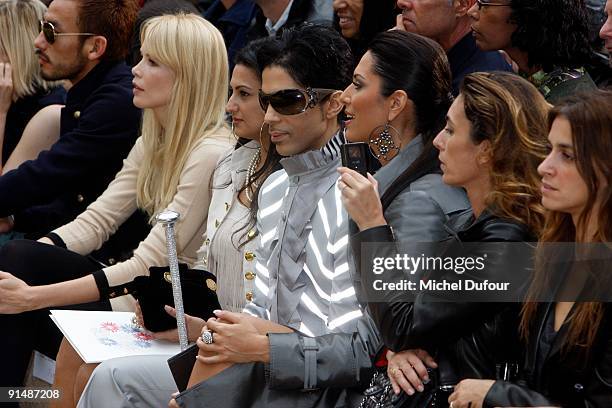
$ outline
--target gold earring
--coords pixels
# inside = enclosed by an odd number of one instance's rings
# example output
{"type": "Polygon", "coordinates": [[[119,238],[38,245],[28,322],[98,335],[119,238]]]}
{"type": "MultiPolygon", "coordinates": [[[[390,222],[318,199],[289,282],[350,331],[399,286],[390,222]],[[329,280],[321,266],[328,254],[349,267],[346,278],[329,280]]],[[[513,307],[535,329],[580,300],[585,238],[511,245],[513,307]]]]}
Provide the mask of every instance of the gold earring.
{"type": "Polygon", "coordinates": [[[260,146],[264,147],[263,146],[262,138],[262,134],[264,127],[267,125],[265,124],[267,123],[263,122],[260,128],[259,135],[259,140],[260,146]]]}

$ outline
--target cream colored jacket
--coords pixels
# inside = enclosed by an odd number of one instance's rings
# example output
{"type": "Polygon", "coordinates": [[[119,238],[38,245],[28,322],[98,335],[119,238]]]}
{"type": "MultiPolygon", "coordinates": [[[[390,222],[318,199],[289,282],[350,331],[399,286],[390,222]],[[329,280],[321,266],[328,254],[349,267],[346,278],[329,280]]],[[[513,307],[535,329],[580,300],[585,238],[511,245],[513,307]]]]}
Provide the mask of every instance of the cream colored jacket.
{"type": "MultiPolygon", "coordinates": [[[[178,258],[180,262],[193,266],[196,260],[196,252],[202,244],[211,195],[211,178],[221,154],[231,146],[233,140],[227,130],[223,129],[217,134],[201,140],[190,154],[181,174],[177,191],[168,208],[178,212],[181,216],[175,228],[178,258]]],[[[143,158],[143,140],[139,138],[125,160],[122,168],[103,194],[72,222],[59,228],[54,231],[64,242],[69,250],[86,255],[99,248],[137,208],[136,203],[136,187],[138,170],[143,158]]],[[[149,267],[168,265],[164,231],[162,225],[154,225],[146,239],[140,243],[130,259],[102,269],[110,286],[116,286],[133,280],[136,276],[148,274],[149,267]]]]}

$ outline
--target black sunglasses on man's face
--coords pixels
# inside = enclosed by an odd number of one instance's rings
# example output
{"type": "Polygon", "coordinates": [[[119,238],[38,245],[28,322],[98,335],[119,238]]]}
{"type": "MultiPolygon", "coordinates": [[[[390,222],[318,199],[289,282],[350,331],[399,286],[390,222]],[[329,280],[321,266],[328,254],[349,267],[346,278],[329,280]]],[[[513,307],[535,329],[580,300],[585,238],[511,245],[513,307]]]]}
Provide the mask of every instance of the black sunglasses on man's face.
{"type": "Polygon", "coordinates": [[[40,20],[39,24],[40,30],[43,34],[46,40],[49,44],[53,44],[55,41],[57,36],[93,36],[97,34],[92,33],[60,33],[56,32],[54,25],[50,22],[44,20],[40,20]]]}
{"type": "Polygon", "coordinates": [[[306,88],[305,90],[299,89],[284,89],[271,94],[267,94],[260,90],[259,93],[259,102],[262,110],[266,111],[271,104],[275,111],[283,115],[294,115],[305,112],[307,109],[312,108],[328,96],[337,91],[333,89],[315,88],[306,88]]]}

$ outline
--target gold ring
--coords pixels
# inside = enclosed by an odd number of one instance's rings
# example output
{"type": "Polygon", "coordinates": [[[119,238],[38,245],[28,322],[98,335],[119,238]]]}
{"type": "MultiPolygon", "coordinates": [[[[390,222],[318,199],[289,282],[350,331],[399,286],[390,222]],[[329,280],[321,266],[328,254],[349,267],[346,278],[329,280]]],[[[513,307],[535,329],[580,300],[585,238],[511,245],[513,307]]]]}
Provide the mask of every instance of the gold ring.
{"type": "Polygon", "coordinates": [[[389,368],[391,369],[389,370],[392,375],[395,376],[397,374],[398,370],[398,368],[394,367],[393,368],[389,368]]]}

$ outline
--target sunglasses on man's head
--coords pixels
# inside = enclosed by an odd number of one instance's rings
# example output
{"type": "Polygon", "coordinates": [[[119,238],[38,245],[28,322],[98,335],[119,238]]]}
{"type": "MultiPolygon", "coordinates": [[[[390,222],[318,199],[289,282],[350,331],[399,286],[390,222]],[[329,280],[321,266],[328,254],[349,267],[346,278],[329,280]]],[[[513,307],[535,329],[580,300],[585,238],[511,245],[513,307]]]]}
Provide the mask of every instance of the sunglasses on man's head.
{"type": "Polygon", "coordinates": [[[283,115],[294,115],[302,113],[308,109],[314,107],[325,98],[336,91],[335,89],[313,88],[306,88],[305,90],[297,89],[289,89],[281,90],[271,94],[267,94],[260,90],[259,93],[259,103],[264,112],[267,111],[269,104],[273,107],[276,112],[283,115]]]}
{"type": "Polygon", "coordinates": [[[483,6],[510,6],[511,2],[510,0],[476,0],[478,7],[479,10],[481,10],[483,6]]]}
{"type": "Polygon", "coordinates": [[[56,32],[54,25],[50,22],[42,20],[40,20],[39,23],[40,30],[43,34],[46,40],[49,44],[53,44],[55,41],[57,36],[93,36],[97,34],[92,33],[60,33],[56,32]]]}

